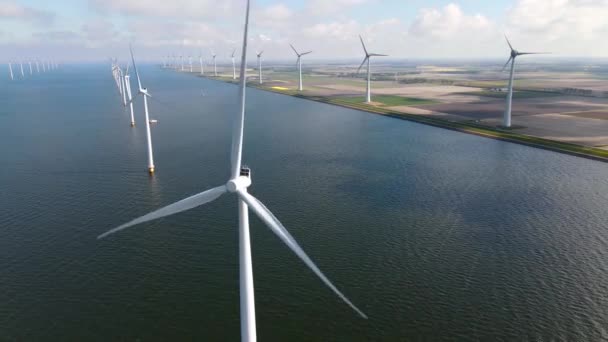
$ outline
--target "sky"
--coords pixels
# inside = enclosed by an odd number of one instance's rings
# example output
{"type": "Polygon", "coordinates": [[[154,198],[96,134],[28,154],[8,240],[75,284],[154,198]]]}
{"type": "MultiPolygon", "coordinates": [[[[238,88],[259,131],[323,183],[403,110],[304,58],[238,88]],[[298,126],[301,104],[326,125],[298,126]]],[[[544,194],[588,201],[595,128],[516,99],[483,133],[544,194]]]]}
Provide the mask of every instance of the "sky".
{"type": "MultiPolygon", "coordinates": [[[[294,58],[289,43],[301,50],[314,50],[309,59],[352,59],[363,57],[358,35],[362,36],[371,52],[387,54],[394,59],[470,59],[507,58],[509,51],[503,35],[508,35],[515,48],[522,51],[552,52],[554,56],[573,57],[608,57],[608,0],[293,0],[252,0],[250,46],[251,50],[263,50],[267,60],[285,60],[294,58]]],[[[221,58],[228,58],[234,49],[238,49],[242,35],[245,0],[0,0],[0,61],[47,57],[65,61],[103,61],[111,57],[128,58],[128,44],[132,43],[140,60],[159,60],[168,54],[200,56],[210,56],[213,50],[221,58]]]]}

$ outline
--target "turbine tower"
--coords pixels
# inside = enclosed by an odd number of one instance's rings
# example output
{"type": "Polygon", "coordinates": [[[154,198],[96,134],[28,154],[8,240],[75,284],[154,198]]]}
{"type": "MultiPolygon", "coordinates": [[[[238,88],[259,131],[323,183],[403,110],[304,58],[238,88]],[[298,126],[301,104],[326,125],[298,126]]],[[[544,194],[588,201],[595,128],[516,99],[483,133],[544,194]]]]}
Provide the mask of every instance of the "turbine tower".
{"type": "Polygon", "coordinates": [[[148,170],[151,175],[155,172],[155,167],[153,157],[152,141],[151,136],[151,132],[150,128],[151,122],[149,117],[148,104],[148,97],[152,97],[148,92],[147,88],[142,87],[142,84],[138,72],[133,54],[132,48],[130,45],[130,51],[132,59],[133,68],[135,72],[138,83],[138,95],[143,96],[145,117],[145,122],[147,142],[148,158],[148,170]]]}
{"type": "Polygon", "coordinates": [[[216,60],[216,55],[213,51],[212,54],[214,69],[214,77],[217,77],[217,73],[216,60]]]}
{"type": "Polygon", "coordinates": [[[9,71],[10,79],[13,80],[14,80],[14,76],[12,67],[12,63],[10,62],[8,63],[9,71]]]}
{"type": "Polygon", "coordinates": [[[259,84],[263,84],[262,71],[262,65],[261,58],[264,51],[263,50],[257,53],[258,67],[259,80],[259,84]]]}
{"type": "Polygon", "coordinates": [[[190,73],[194,72],[193,71],[193,67],[192,56],[188,56],[189,62],[190,73]]]}
{"type": "Polygon", "coordinates": [[[183,73],[184,69],[184,64],[183,55],[180,55],[181,70],[183,73]]]}
{"type": "Polygon", "coordinates": [[[241,341],[248,342],[253,342],[257,341],[253,276],[250,239],[249,220],[249,208],[253,211],[270,229],[277,236],[318,276],[323,283],[327,286],[343,301],[362,317],[368,317],[360,310],[345,296],[340,292],[312,261],[282,224],[268,208],[248,192],[248,187],[252,184],[250,170],[242,165],[243,132],[245,115],[246,69],[247,40],[248,32],[249,4],[248,0],[244,32],[243,46],[240,69],[240,102],[239,111],[235,117],[232,137],[231,162],[231,175],[227,183],[192,196],[145,215],[99,235],[98,240],[112,234],[132,226],[185,211],[213,201],[227,193],[236,195],[238,202],[239,232],[239,264],[241,341]]]}
{"type": "Polygon", "coordinates": [[[35,62],[36,68],[36,72],[39,73],[40,73],[39,63],[37,59],[35,62]]]}
{"type": "Polygon", "coordinates": [[[33,62],[29,61],[28,60],[29,68],[30,75],[33,75],[32,63],[33,62]]]}
{"type": "Polygon", "coordinates": [[[526,55],[539,54],[543,54],[545,53],[531,52],[520,52],[514,49],[511,44],[506,35],[505,34],[505,38],[510,49],[510,57],[503,67],[502,71],[511,63],[509,83],[508,84],[508,92],[506,102],[506,106],[505,111],[503,117],[503,126],[509,128],[511,127],[511,117],[512,101],[513,91],[514,75],[515,59],[519,56],[526,55]]]}
{"type": "Polygon", "coordinates": [[[233,80],[236,80],[236,74],[235,59],[235,55],[236,49],[234,49],[232,55],[231,55],[233,70],[233,80]]]}
{"type": "Polygon", "coordinates": [[[203,75],[204,75],[204,67],[203,63],[202,52],[201,53],[199,56],[200,70],[200,74],[203,75]]]}
{"type": "Polygon", "coordinates": [[[25,76],[23,67],[23,63],[21,60],[20,65],[20,69],[22,78],[26,77],[25,76]]]}
{"type": "Polygon", "coordinates": [[[360,70],[367,61],[367,77],[366,98],[366,103],[371,103],[371,72],[370,63],[371,57],[375,57],[388,56],[383,54],[370,53],[368,52],[361,36],[359,36],[363,49],[365,53],[365,57],[363,61],[359,67],[357,72],[358,74],[360,70]]]}
{"type": "Polygon", "coordinates": [[[291,47],[297,56],[297,65],[299,76],[299,84],[298,89],[299,91],[303,91],[302,78],[302,61],[301,63],[302,56],[312,53],[312,51],[304,52],[305,53],[300,53],[290,44],[291,47]]]}

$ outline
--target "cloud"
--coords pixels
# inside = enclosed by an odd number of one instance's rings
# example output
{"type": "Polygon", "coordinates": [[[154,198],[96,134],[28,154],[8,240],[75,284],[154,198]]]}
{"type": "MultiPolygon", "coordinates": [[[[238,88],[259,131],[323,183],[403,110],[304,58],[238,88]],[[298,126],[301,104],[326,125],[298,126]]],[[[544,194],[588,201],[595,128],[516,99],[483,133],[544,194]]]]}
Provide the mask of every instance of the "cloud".
{"type": "Polygon", "coordinates": [[[335,14],[340,12],[344,12],[352,7],[363,4],[369,2],[369,0],[310,0],[308,7],[308,12],[314,15],[328,15],[335,14]]]}
{"type": "Polygon", "coordinates": [[[465,15],[458,5],[451,3],[440,9],[434,8],[425,8],[421,9],[409,29],[409,33],[413,36],[424,38],[432,38],[442,40],[465,35],[473,33],[478,34],[483,33],[492,28],[492,23],[487,18],[480,14],[470,15],[465,15]]]}
{"type": "Polygon", "coordinates": [[[195,19],[225,17],[242,8],[242,2],[237,0],[223,0],[219,1],[213,0],[198,0],[196,1],[188,0],[94,0],[89,0],[89,5],[94,9],[105,13],[135,16],[170,17],[195,19]]]}
{"type": "Polygon", "coordinates": [[[509,27],[524,33],[542,35],[547,39],[554,40],[564,37],[576,37],[580,39],[589,39],[600,38],[608,29],[608,1],[604,0],[518,0],[508,15],[509,27]]]}
{"type": "Polygon", "coordinates": [[[0,19],[17,20],[32,22],[42,24],[50,24],[54,18],[54,14],[50,12],[36,9],[34,8],[21,5],[13,1],[0,1],[0,19]]]}

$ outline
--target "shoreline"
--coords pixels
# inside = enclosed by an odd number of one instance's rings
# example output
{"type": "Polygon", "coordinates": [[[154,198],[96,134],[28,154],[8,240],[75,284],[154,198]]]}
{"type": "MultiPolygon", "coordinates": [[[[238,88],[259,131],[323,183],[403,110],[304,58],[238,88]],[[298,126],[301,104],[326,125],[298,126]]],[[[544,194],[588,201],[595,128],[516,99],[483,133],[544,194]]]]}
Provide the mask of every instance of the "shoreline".
{"type": "MultiPolygon", "coordinates": [[[[257,84],[247,83],[248,87],[274,93],[327,104],[361,111],[369,113],[413,122],[479,136],[513,143],[569,155],[602,162],[608,163],[608,150],[604,150],[596,148],[516,133],[510,130],[505,130],[472,123],[450,121],[442,119],[413,114],[409,114],[378,107],[367,105],[363,103],[359,104],[348,103],[337,99],[325,96],[304,95],[297,92],[297,90],[288,89],[284,90],[275,89],[257,84]]],[[[209,77],[198,74],[196,76],[227,83],[237,84],[231,79],[227,79],[223,77],[209,77]]]]}

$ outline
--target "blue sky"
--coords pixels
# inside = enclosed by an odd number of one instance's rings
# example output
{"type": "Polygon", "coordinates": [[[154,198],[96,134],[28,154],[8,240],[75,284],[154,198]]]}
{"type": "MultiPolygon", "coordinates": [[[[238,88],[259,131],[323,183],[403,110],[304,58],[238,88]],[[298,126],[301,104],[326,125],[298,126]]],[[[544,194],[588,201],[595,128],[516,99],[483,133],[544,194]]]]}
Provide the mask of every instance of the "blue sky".
{"type": "MultiPolygon", "coordinates": [[[[608,33],[608,0],[497,0],[493,1],[463,0],[457,1],[421,0],[253,0],[251,46],[267,51],[269,58],[281,59],[290,57],[289,42],[316,52],[310,58],[348,58],[361,53],[357,35],[362,34],[372,50],[389,54],[394,58],[501,58],[506,52],[506,45],[502,36],[506,32],[521,50],[551,51],[562,56],[608,57],[608,46],[603,39],[608,33]]],[[[128,43],[133,41],[151,60],[170,53],[190,55],[207,54],[212,50],[220,52],[232,49],[237,43],[241,31],[244,0],[0,0],[0,48],[8,53],[0,58],[13,59],[29,55],[44,54],[71,60],[92,60],[116,54],[125,54],[128,43]]]]}

